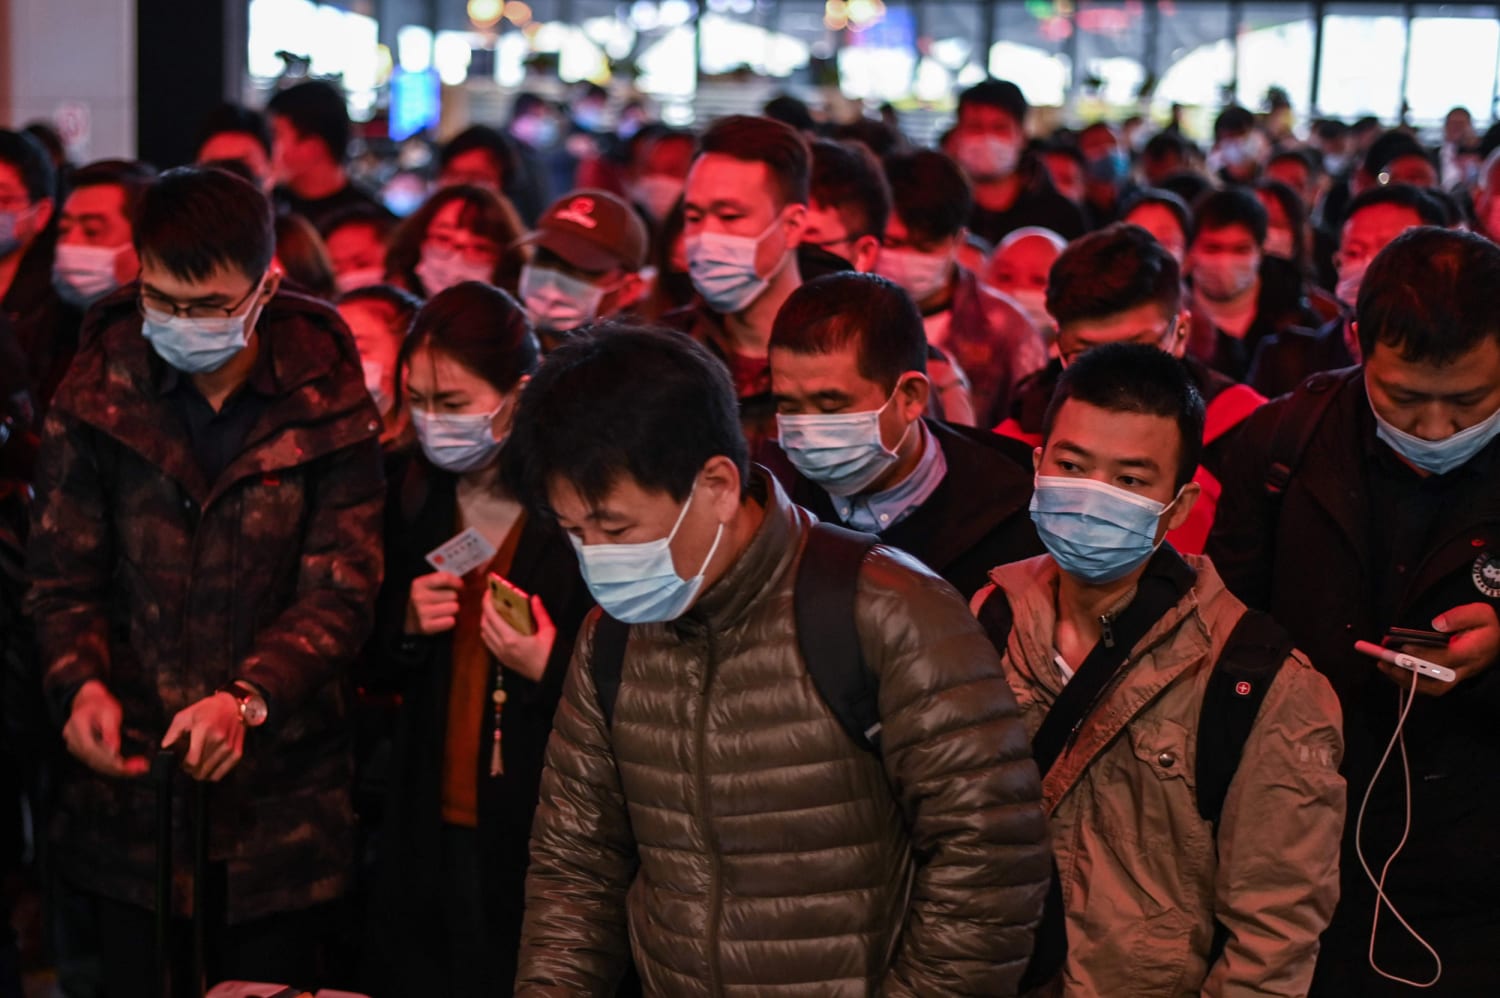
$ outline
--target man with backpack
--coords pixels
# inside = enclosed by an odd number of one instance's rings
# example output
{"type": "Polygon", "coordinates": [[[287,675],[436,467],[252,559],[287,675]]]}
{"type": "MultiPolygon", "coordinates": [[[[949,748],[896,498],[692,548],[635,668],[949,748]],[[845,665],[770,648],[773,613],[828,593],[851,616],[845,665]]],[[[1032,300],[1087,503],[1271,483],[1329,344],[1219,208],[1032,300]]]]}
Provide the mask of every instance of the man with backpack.
{"type": "Polygon", "coordinates": [[[1038,476],[1031,511],[1048,555],[995,569],[973,606],[998,648],[1032,736],[1057,857],[1057,875],[1032,970],[1068,996],[1304,995],[1338,894],[1338,848],[1345,810],[1339,706],[1331,688],[1268,617],[1246,612],[1205,558],[1179,555],[1163,538],[1187,519],[1200,491],[1193,478],[1202,447],[1204,404],[1183,365],[1153,344],[1115,343],[1083,352],[1062,374],[1034,458],[1038,476]]]}
{"type": "Polygon", "coordinates": [[[1049,871],[1036,770],[998,657],[950,585],[871,538],[815,524],[763,470],[750,468],[729,373],[703,346],[666,332],[617,327],[564,343],[527,385],[507,444],[506,476],[531,509],[554,516],[571,537],[599,608],[581,633],[555,722],[534,829],[517,995],[610,995],[632,955],[646,994],[810,993],[982,996],[1014,994],[1030,951],[1049,871]]]}

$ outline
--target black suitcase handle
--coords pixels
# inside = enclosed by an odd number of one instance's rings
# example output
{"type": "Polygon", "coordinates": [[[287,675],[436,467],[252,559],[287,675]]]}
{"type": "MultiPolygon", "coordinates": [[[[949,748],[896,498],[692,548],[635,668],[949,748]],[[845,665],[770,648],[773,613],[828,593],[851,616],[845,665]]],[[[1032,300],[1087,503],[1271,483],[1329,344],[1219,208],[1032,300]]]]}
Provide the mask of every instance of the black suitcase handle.
{"type": "MultiPolygon", "coordinates": [[[[173,861],[173,800],[174,786],[187,745],[184,741],[153,756],[150,775],[156,794],[157,851],[156,860],[156,906],[155,960],[161,998],[177,998],[179,977],[174,972],[172,957],[173,861]]],[[[207,977],[205,961],[207,837],[207,789],[202,781],[193,780],[191,821],[193,889],[191,927],[191,960],[186,980],[191,994],[200,998],[205,994],[207,977]]]]}

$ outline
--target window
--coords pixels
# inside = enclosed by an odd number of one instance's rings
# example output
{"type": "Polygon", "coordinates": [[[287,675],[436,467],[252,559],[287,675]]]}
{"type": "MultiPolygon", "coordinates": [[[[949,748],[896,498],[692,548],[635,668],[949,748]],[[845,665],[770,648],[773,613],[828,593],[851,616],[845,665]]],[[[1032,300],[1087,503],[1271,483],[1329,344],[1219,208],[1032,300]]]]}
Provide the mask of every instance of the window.
{"type": "Polygon", "coordinates": [[[1079,5],[1075,20],[1079,69],[1078,83],[1086,97],[1095,98],[1106,107],[1124,107],[1134,105],[1147,78],[1144,65],[1146,33],[1144,0],[1126,0],[1122,2],[1103,2],[1090,0],[1079,5]]]}
{"type": "Polygon", "coordinates": [[[1402,103],[1401,86],[1406,37],[1403,6],[1391,4],[1330,4],[1325,21],[1318,103],[1321,113],[1351,119],[1371,113],[1387,121],[1397,118],[1402,103]]]}
{"type": "Polygon", "coordinates": [[[1497,52],[1500,48],[1500,29],[1494,8],[1445,6],[1418,6],[1411,22],[1406,96],[1412,120],[1421,124],[1438,124],[1455,105],[1467,107],[1477,122],[1489,119],[1496,86],[1497,52]]]}
{"type": "Polygon", "coordinates": [[[1299,3],[1257,3],[1243,5],[1238,33],[1238,102],[1251,109],[1262,108],[1269,90],[1274,87],[1286,91],[1296,115],[1306,116],[1310,112],[1316,24],[1311,4],[1299,3]]]}
{"type": "Polygon", "coordinates": [[[1162,106],[1175,103],[1193,107],[1218,108],[1234,77],[1234,54],[1230,16],[1224,4],[1161,4],[1159,11],[1156,53],[1161,77],[1153,95],[1162,106]]]}
{"type": "Polygon", "coordinates": [[[1065,51],[1073,30],[1072,22],[1063,12],[1065,4],[1039,1],[1022,5],[1002,2],[995,5],[996,39],[989,54],[990,75],[1016,83],[1032,105],[1060,106],[1065,103],[1071,79],[1071,62],[1065,51]]]}

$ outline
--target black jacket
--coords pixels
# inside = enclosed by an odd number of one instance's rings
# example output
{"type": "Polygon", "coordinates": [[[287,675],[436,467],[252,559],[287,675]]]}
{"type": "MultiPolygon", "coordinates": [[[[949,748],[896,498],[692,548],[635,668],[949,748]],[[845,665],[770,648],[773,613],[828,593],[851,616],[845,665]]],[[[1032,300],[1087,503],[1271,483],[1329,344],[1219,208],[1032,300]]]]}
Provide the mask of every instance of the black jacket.
{"type": "MultiPolygon", "coordinates": [[[[412,969],[401,955],[443,953],[441,796],[452,658],[451,635],[409,639],[402,633],[412,580],[432,571],[424,555],[457,533],[456,476],[437,470],[413,450],[392,460],[386,522],[387,573],[377,606],[377,629],[366,652],[365,687],[400,693],[388,804],[380,842],[375,888],[373,963],[384,986],[378,994],[425,994],[433,982],[404,978],[412,969]]],[[[482,893],[497,959],[513,963],[518,946],[529,835],[548,738],[575,637],[592,602],[581,577],[575,552],[555,523],[527,517],[508,578],[526,593],[540,596],[559,632],[541,684],[508,672],[504,680],[508,698],[503,717],[504,776],[488,777],[493,723],[489,709],[483,710],[479,749],[479,850],[482,893]]],[[[495,682],[490,678],[485,703],[495,682]]]]}
{"type": "MultiPolygon", "coordinates": [[[[1389,524],[1374,521],[1372,487],[1378,480],[1377,462],[1393,459],[1376,440],[1360,368],[1324,376],[1334,393],[1280,499],[1265,489],[1268,465],[1289,455],[1271,455],[1277,421],[1287,410],[1306,418],[1309,387],[1268,405],[1247,420],[1238,452],[1230,462],[1208,553],[1232,591],[1250,605],[1273,613],[1339,694],[1344,712],[1349,808],[1342,865],[1343,895],[1320,960],[1332,994],[1380,994],[1380,982],[1363,969],[1375,897],[1353,849],[1355,816],[1397,719],[1397,688],[1352,647],[1357,638],[1378,643],[1391,625],[1428,629],[1437,613],[1477,601],[1500,607],[1500,441],[1451,473],[1425,556],[1406,569],[1376,562],[1376,552],[1390,548],[1389,524]],[[1390,613],[1378,609],[1393,574],[1407,577],[1390,613]]],[[[1418,697],[1405,728],[1405,744],[1411,760],[1412,822],[1410,845],[1392,869],[1386,887],[1398,906],[1436,945],[1455,978],[1464,964],[1485,967],[1491,983],[1500,975],[1500,953],[1492,943],[1500,929],[1500,852],[1493,847],[1500,819],[1496,774],[1500,772],[1500,673],[1499,666],[1437,698],[1418,697]]],[[[1398,757],[1393,759],[1365,815],[1364,847],[1377,871],[1400,837],[1404,813],[1398,757]]],[[[1396,963],[1408,947],[1382,943],[1383,962],[1396,963]]],[[[1406,976],[1431,974],[1427,958],[1414,956],[1406,976]]]]}
{"type": "Polygon", "coordinates": [[[1275,398],[1292,391],[1309,376],[1317,372],[1344,369],[1356,363],[1345,340],[1346,316],[1325,323],[1315,330],[1299,327],[1292,327],[1265,337],[1257,347],[1246,382],[1268,398],[1275,398]]]}
{"type": "MultiPolygon", "coordinates": [[[[1028,513],[1032,476],[1008,454],[1009,443],[993,435],[926,419],[926,424],[947,460],[947,474],[932,495],[909,516],[879,535],[883,542],[921,560],[967,598],[986,585],[989,569],[1044,552],[1028,513]]],[[[808,509],[826,522],[840,524],[828,493],[796,471],[778,446],[771,442],[762,453],[765,464],[783,484],[793,502],[808,509]]]]}

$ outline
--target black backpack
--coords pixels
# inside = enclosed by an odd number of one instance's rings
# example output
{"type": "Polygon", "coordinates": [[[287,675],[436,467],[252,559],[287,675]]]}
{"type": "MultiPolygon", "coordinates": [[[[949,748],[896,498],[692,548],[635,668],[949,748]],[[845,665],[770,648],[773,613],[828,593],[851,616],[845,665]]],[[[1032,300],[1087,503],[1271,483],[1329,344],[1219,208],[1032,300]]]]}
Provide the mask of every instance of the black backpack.
{"type": "MultiPolygon", "coordinates": [[[[821,698],[857,746],[879,755],[878,683],[863,661],[855,618],[855,597],[860,564],[879,538],[819,522],[810,530],[794,583],[794,613],[799,650],[821,698]]],[[[1216,825],[1245,744],[1266,691],[1292,648],[1292,641],[1268,615],[1246,611],[1216,664],[1204,696],[1199,733],[1197,767],[1199,814],[1216,825]]],[[[602,612],[595,626],[590,667],[606,726],[612,726],[630,627],[602,612]]],[[[1061,968],[1067,949],[1059,879],[1055,867],[1033,956],[1022,983],[1028,989],[1047,982],[1061,968]]],[[[1009,602],[998,589],[980,608],[979,620],[1002,655],[1012,624],[1009,602]]],[[[1168,607],[1153,611],[1138,598],[1145,620],[1139,634],[1127,641],[1123,618],[1119,653],[1121,660],[1168,607]]],[[[1191,572],[1169,548],[1163,548],[1155,558],[1169,557],[1189,573],[1184,584],[1191,585],[1191,572]]],[[[1179,569],[1169,606],[1175,604],[1184,581],[1179,569]]]]}

